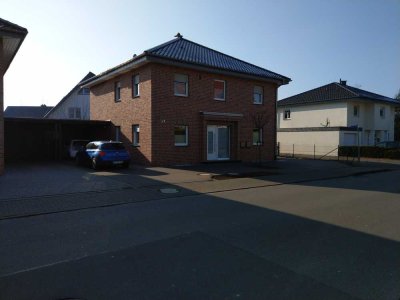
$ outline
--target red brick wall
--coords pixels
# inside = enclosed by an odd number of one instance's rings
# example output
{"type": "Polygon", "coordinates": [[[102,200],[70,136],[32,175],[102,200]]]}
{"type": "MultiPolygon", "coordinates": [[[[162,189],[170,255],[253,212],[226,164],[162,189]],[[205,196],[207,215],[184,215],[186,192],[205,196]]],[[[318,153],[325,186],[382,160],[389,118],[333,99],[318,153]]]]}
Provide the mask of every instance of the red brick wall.
{"type": "Polygon", "coordinates": [[[265,112],[268,123],[264,130],[264,144],[262,148],[262,160],[270,160],[274,158],[275,138],[275,122],[276,85],[272,83],[267,83],[260,81],[242,79],[162,65],[153,65],[152,70],[152,103],[153,125],[153,144],[152,151],[155,164],[177,164],[194,163],[206,160],[206,124],[225,125],[231,125],[231,158],[246,161],[255,161],[258,157],[258,148],[252,145],[252,131],[255,126],[252,116],[256,113],[265,112]],[[174,96],[173,83],[175,73],[185,74],[189,76],[189,97],[174,96]],[[174,125],[189,125],[189,145],[185,147],[175,147],[173,131],[174,125]],[[226,101],[213,100],[213,83],[214,79],[226,80],[226,101]],[[231,118],[211,117],[205,118],[200,115],[199,111],[234,113],[243,113],[243,119],[231,118]],[[253,105],[253,89],[255,85],[264,86],[264,105],[253,105]],[[247,143],[247,148],[243,146],[247,143]]]}
{"type": "Polygon", "coordinates": [[[198,163],[206,160],[206,133],[207,125],[228,125],[231,129],[231,159],[247,161],[256,161],[258,157],[258,148],[252,145],[252,131],[255,126],[252,116],[257,113],[265,112],[268,123],[264,128],[262,152],[262,160],[269,160],[274,158],[275,141],[275,109],[277,84],[225,76],[156,64],[144,67],[134,72],[130,72],[91,88],[90,106],[91,110],[91,119],[98,120],[111,120],[116,126],[120,126],[125,142],[131,145],[132,141],[132,124],[140,124],[140,148],[129,146],[132,153],[134,162],[157,165],[198,163]],[[175,73],[185,74],[189,76],[189,97],[174,96],[173,84],[175,73]],[[187,125],[189,129],[189,145],[181,148],[174,145],[174,125],[187,125]],[[226,101],[218,101],[213,99],[213,83],[214,79],[226,80],[226,101]],[[199,111],[233,113],[239,113],[244,114],[242,118],[203,117],[199,111]],[[133,74],[140,74],[141,88],[141,94],[139,98],[132,99],[132,88],[131,79],[133,74]],[[253,104],[253,89],[255,85],[264,86],[264,102],[261,106],[253,104]],[[122,85],[121,94],[121,102],[114,103],[114,83],[120,79],[122,85]]]}
{"type": "Polygon", "coordinates": [[[137,163],[150,164],[152,159],[151,146],[151,75],[151,66],[146,66],[137,70],[122,75],[95,86],[91,87],[90,104],[90,120],[111,120],[115,126],[121,126],[121,141],[124,142],[131,153],[133,161],[137,163]],[[140,74],[140,96],[132,98],[132,75],[140,74]],[[140,124],[140,147],[136,147],[132,145],[132,125],[140,124]],[[114,102],[114,85],[116,81],[121,81],[121,102],[114,102]]]}

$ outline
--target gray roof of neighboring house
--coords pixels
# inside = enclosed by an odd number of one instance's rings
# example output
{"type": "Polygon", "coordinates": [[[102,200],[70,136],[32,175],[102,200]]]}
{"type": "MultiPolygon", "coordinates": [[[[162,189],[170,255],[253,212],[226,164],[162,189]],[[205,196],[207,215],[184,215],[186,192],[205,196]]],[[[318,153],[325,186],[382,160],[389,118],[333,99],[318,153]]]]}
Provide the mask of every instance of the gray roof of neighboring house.
{"type": "Polygon", "coordinates": [[[334,82],[299,94],[278,101],[278,106],[303,105],[319,103],[323,102],[340,101],[344,101],[358,99],[370,101],[377,101],[396,105],[400,105],[400,101],[388,97],[363,90],[358,88],[352,87],[344,83],[338,83],[334,82]]]}
{"type": "Polygon", "coordinates": [[[292,80],[287,77],[230,56],[209,48],[183,38],[179,33],[176,38],[160,45],[147,50],[141,54],[123,63],[108,70],[85,82],[85,84],[102,77],[129,65],[146,57],[153,58],[158,58],[178,63],[183,63],[195,66],[204,67],[211,69],[220,70],[267,79],[275,80],[286,84],[292,80]]]}
{"type": "Polygon", "coordinates": [[[40,106],[8,106],[4,112],[4,117],[7,118],[43,118],[46,114],[49,111],[54,107],[43,105],[40,106]]]}
{"type": "Polygon", "coordinates": [[[67,100],[69,96],[77,90],[79,90],[81,87],[82,82],[84,82],[95,76],[95,74],[89,71],[87,75],[81,80],[78,83],[71,91],[58,102],[56,106],[55,106],[50,110],[46,113],[44,117],[47,118],[50,114],[52,112],[58,108],[56,107],[58,107],[67,100]]]}

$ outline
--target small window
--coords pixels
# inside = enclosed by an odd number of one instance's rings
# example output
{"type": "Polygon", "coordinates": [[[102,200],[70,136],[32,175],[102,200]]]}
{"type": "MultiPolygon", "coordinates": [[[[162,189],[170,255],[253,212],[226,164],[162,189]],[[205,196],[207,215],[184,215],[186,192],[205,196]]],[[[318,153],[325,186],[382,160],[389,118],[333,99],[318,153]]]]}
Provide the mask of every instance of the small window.
{"type": "Polygon", "coordinates": [[[139,125],[133,125],[132,128],[132,141],[134,146],[140,146],[140,129],[139,125]]]}
{"type": "Polygon", "coordinates": [[[188,144],[188,127],[186,126],[175,126],[174,128],[174,132],[175,146],[187,146],[188,144]]]}
{"type": "Polygon", "coordinates": [[[225,100],[225,81],[221,80],[214,80],[214,99],[217,100],[225,100]]]}
{"type": "Polygon", "coordinates": [[[121,101],[121,85],[120,81],[116,82],[115,81],[114,90],[114,98],[115,102],[117,102],[121,101]]]}
{"type": "Polygon", "coordinates": [[[174,95],[179,96],[188,96],[188,77],[187,75],[179,74],[175,74],[174,77],[174,95]]]}
{"type": "Polygon", "coordinates": [[[262,129],[260,128],[255,128],[257,129],[253,129],[253,136],[252,141],[253,139],[253,145],[259,146],[263,144],[262,131],[262,129]]]}
{"type": "Polygon", "coordinates": [[[120,141],[121,127],[119,126],[115,126],[115,139],[116,141],[120,141]]]}
{"type": "Polygon", "coordinates": [[[132,78],[132,85],[133,97],[137,97],[140,96],[140,80],[139,75],[134,75],[132,78]]]}
{"type": "Polygon", "coordinates": [[[68,110],[68,118],[71,119],[81,119],[81,108],[79,107],[69,107],[68,110]]]}
{"type": "Polygon", "coordinates": [[[353,115],[356,117],[360,116],[359,115],[359,108],[356,104],[354,107],[353,105],[353,115]]]}
{"type": "Polygon", "coordinates": [[[253,103],[256,104],[262,104],[263,102],[263,87],[259,86],[255,86],[253,92],[253,103]]]}
{"type": "Polygon", "coordinates": [[[385,116],[385,107],[380,107],[380,117],[384,118],[385,116]]]}
{"type": "Polygon", "coordinates": [[[291,119],[291,111],[289,110],[285,110],[284,113],[284,119],[286,120],[291,119]]]}
{"type": "Polygon", "coordinates": [[[90,93],[90,89],[88,88],[83,88],[79,90],[78,93],[80,95],[89,95],[90,93]]]}

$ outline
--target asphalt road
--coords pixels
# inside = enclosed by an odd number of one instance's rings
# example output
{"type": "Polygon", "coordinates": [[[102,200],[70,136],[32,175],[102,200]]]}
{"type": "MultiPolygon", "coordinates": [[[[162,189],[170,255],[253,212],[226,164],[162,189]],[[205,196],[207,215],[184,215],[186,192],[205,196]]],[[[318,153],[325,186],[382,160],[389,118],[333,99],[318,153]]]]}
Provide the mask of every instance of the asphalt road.
{"type": "Polygon", "coordinates": [[[279,185],[205,194],[196,194],[107,207],[81,210],[0,221],[0,299],[61,299],[70,298],[93,299],[394,299],[400,299],[400,170],[338,179],[279,185]]]}

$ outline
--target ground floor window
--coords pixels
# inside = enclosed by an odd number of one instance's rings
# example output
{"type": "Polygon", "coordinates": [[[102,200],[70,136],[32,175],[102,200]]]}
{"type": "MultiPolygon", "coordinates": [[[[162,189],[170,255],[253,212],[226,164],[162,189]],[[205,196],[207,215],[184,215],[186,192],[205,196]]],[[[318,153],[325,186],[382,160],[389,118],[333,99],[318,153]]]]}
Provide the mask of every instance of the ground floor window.
{"type": "Polygon", "coordinates": [[[134,146],[140,146],[140,129],[139,125],[132,125],[132,142],[134,146]]]}
{"type": "Polygon", "coordinates": [[[115,139],[116,141],[120,141],[121,127],[119,126],[115,126],[115,139]]]}
{"type": "Polygon", "coordinates": [[[257,128],[253,129],[253,137],[252,139],[253,145],[258,145],[256,146],[262,145],[263,141],[262,136],[262,129],[260,128],[257,128]]]}
{"type": "Polygon", "coordinates": [[[175,146],[187,146],[188,144],[188,126],[180,125],[174,127],[174,136],[175,146]]]}

